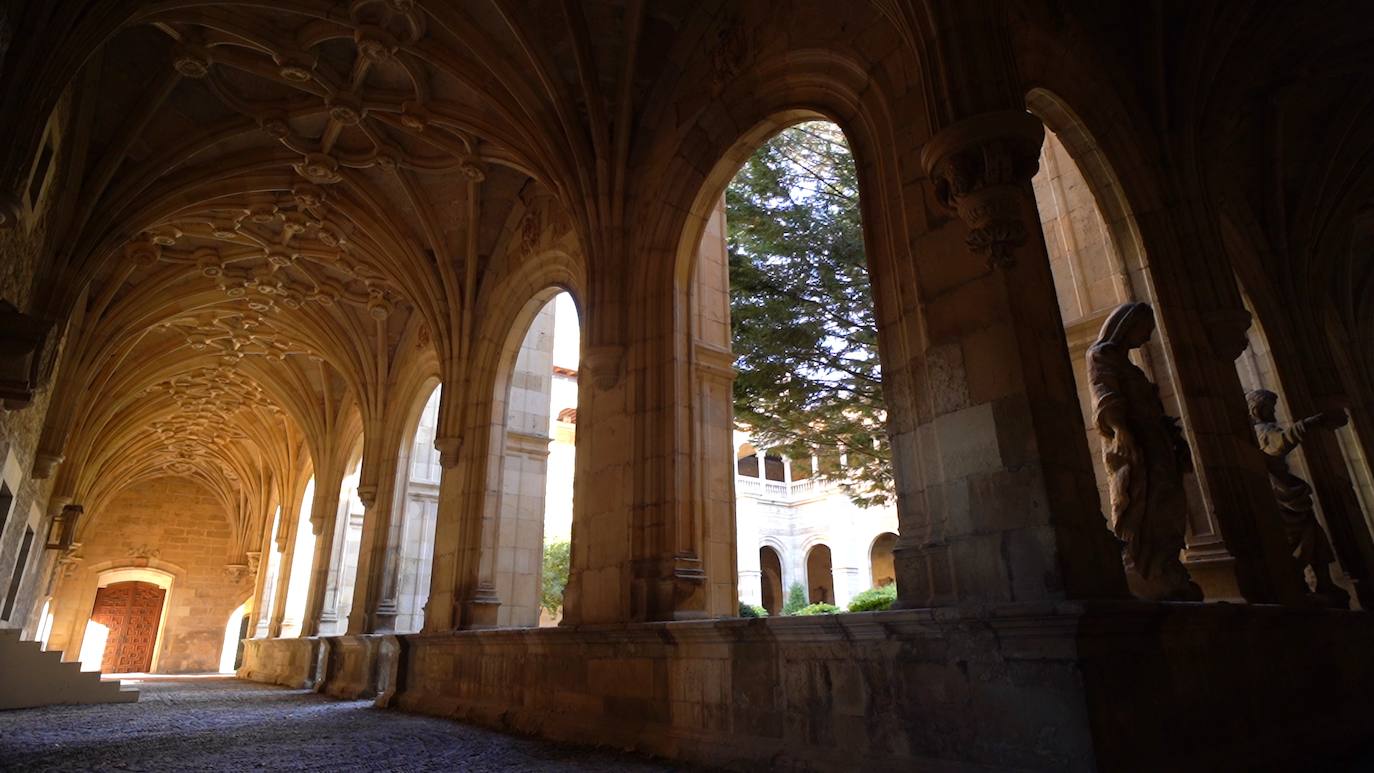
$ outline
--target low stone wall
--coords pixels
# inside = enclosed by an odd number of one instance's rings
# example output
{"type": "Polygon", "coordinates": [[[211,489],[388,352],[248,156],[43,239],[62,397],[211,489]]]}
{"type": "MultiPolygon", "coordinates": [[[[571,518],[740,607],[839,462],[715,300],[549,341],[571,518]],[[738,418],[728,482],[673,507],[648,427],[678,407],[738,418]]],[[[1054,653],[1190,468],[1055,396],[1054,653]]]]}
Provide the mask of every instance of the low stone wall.
{"type": "Polygon", "coordinates": [[[253,639],[245,640],[243,663],[237,673],[239,677],[255,681],[282,685],[297,688],[314,688],[318,683],[321,640],[316,638],[295,638],[291,639],[253,639]]]}
{"type": "MultiPolygon", "coordinates": [[[[749,769],[764,765],[800,770],[909,769],[1149,770],[1240,769],[1300,764],[1347,750],[1374,731],[1374,667],[1366,656],[1374,642],[1374,621],[1364,614],[1223,605],[1018,605],[977,610],[939,609],[811,617],[481,631],[396,637],[380,636],[329,638],[323,689],[338,696],[378,695],[378,703],[558,740],[628,748],[699,763],[749,769]]],[[[271,651],[285,642],[252,641],[241,675],[275,671],[255,663],[279,660],[271,651]]]]}

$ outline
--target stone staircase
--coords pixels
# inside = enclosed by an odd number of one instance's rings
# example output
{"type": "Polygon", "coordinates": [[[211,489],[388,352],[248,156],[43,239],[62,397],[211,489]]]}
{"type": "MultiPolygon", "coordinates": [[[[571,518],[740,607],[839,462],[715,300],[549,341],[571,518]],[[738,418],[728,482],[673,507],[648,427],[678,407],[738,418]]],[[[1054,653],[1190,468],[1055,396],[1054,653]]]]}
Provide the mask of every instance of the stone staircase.
{"type": "Polygon", "coordinates": [[[102,681],[100,672],[82,672],[78,662],[62,662],[62,652],[42,650],[38,641],[21,641],[19,629],[0,629],[0,710],[25,708],[61,704],[83,704],[137,702],[139,695],[138,689],[122,687],[118,681],[102,681]]]}

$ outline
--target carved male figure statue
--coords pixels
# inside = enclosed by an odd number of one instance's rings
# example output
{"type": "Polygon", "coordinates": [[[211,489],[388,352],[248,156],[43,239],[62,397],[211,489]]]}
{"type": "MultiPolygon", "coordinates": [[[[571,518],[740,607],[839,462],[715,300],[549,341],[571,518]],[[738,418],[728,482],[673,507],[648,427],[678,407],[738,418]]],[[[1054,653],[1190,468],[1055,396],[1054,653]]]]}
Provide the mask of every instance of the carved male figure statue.
{"type": "Polygon", "coordinates": [[[1284,533],[1300,571],[1309,567],[1315,577],[1315,593],[1324,604],[1344,608],[1349,608],[1349,594],[1334,583],[1329,569],[1334,556],[1327,536],[1314,515],[1311,485],[1289,470],[1288,455],[1300,445],[1309,431],[1316,429],[1334,430],[1344,426],[1348,420],[1344,410],[1328,411],[1300,420],[1287,427],[1278,423],[1275,411],[1278,396],[1273,392],[1259,388],[1247,394],[1247,403],[1260,447],[1265,454],[1272,490],[1278,502],[1284,533]]]}
{"type": "Polygon", "coordinates": [[[1112,311],[1086,355],[1093,406],[1093,422],[1102,435],[1103,457],[1110,481],[1110,526],[1123,544],[1123,558],[1129,583],[1137,595],[1150,600],[1201,601],[1203,592],[1192,580],[1179,557],[1185,541],[1186,499],[1183,483],[1183,472],[1191,470],[1191,455],[1175,417],[1166,415],[1155,384],[1129,359],[1129,352],[1147,343],[1156,327],[1152,308],[1146,303],[1125,303],[1112,311]]]}

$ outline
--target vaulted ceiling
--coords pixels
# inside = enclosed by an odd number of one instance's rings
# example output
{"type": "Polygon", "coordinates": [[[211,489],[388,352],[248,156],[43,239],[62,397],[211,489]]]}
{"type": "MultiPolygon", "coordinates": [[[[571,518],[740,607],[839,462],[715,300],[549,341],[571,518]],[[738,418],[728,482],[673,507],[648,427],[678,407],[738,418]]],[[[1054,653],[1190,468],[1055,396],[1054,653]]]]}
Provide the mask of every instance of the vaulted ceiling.
{"type": "MultiPolygon", "coordinates": [[[[247,536],[286,484],[321,464],[353,458],[360,437],[398,431],[388,392],[461,361],[470,343],[474,302],[512,238],[526,238],[511,220],[537,199],[558,212],[555,220],[585,255],[588,273],[622,271],[611,236],[629,230],[626,200],[657,128],[699,108],[722,84],[699,84],[703,72],[733,78],[754,61],[784,61],[790,46],[917,47],[924,2],[885,0],[849,7],[797,0],[798,13],[724,0],[419,1],[401,0],[226,2],[105,0],[97,3],[55,1],[0,14],[0,109],[13,140],[0,154],[0,215],[11,226],[27,206],[24,191],[42,191],[47,213],[27,244],[20,228],[0,232],[0,248],[32,251],[37,278],[23,293],[27,311],[69,324],[38,455],[65,455],[55,493],[90,504],[130,483],[166,473],[195,476],[223,498],[247,536]],[[43,188],[28,178],[47,142],[65,173],[43,188]]],[[[1253,262],[1286,299],[1331,314],[1355,340],[1374,341],[1374,223],[1369,198],[1374,188],[1374,25],[1349,24],[1350,13],[1314,14],[1306,7],[1237,2],[1193,8],[1031,0],[1005,7],[1033,32],[1016,52],[1026,70],[1090,75],[1118,87],[1121,121],[1157,147],[1133,161],[1199,179],[1262,252],[1253,262]],[[1044,64],[1062,51],[1074,57],[1072,67],[1044,64]]],[[[913,55],[903,78],[918,79],[928,60],[913,55]]],[[[1354,347],[1373,380],[1374,357],[1354,347]]]]}

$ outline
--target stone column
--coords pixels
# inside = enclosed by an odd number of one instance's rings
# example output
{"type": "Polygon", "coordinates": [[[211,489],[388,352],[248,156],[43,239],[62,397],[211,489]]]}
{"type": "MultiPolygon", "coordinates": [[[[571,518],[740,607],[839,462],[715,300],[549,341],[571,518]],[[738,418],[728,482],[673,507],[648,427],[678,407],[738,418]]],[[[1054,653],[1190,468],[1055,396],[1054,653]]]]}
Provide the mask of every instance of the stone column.
{"type": "MultiPolygon", "coordinates": [[[[352,607],[348,622],[347,633],[353,635],[389,631],[394,620],[394,606],[389,607],[384,604],[383,589],[386,553],[391,547],[388,540],[392,525],[391,486],[389,481],[382,487],[359,485],[358,496],[366,508],[364,518],[352,607]]],[[[394,480],[395,465],[393,456],[390,464],[383,464],[382,469],[391,471],[394,480]]]]}
{"type": "Polygon", "coordinates": [[[278,524],[270,516],[264,518],[265,526],[260,548],[251,615],[250,635],[254,638],[264,638],[268,636],[269,619],[268,615],[273,591],[272,584],[268,582],[268,577],[271,572],[271,558],[275,536],[274,529],[278,524]]]}
{"type": "MultiPolygon", "coordinates": [[[[430,580],[430,588],[422,631],[429,632],[452,630],[460,619],[456,595],[458,535],[461,529],[459,516],[462,510],[464,472],[458,465],[462,442],[460,437],[440,437],[435,439],[435,448],[439,451],[441,471],[439,486],[433,559],[430,580]]],[[[446,389],[441,395],[441,401],[456,399],[459,389],[446,389]]]]}

